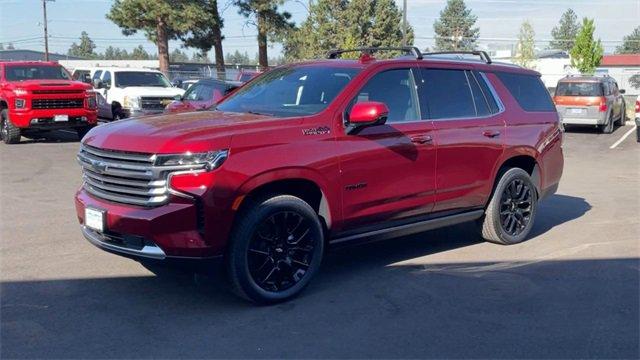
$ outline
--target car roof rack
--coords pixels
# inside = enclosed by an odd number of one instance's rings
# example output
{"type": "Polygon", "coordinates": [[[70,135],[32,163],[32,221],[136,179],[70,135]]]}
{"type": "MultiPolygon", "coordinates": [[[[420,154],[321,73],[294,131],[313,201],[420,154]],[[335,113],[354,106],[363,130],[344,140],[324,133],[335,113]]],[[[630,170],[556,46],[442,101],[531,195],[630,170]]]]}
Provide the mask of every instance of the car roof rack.
{"type": "Polygon", "coordinates": [[[365,54],[371,55],[375,52],[382,51],[400,51],[404,52],[408,54],[412,54],[415,58],[419,60],[423,59],[423,55],[419,48],[415,47],[406,46],[404,47],[364,47],[349,49],[337,49],[331,50],[327,53],[326,58],[329,59],[337,59],[341,54],[351,52],[359,52],[365,54]]]}
{"type": "Polygon", "coordinates": [[[423,54],[425,55],[431,56],[444,55],[470,55],[479,56],[481,60],[485,62],[487,64],[491,64],[492,62],[491,58],[490,57],[486,51],[479,50],[476,50],[472,51],[451,51],[429,52],[423,54]]]}

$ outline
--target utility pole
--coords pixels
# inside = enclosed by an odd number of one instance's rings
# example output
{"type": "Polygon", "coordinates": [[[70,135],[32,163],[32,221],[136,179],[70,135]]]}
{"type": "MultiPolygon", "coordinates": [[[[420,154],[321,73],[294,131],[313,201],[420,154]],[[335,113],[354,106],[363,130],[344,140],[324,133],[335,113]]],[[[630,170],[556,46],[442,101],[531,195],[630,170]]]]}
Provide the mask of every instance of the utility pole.
{"type": "Polygon", "coordinates": [[[45,61],[49,61],[49,57],[48,38],[48,25],[47,21],[46,2],[49,1],[56,1],[54,0],[42,0],[43,10],[44,22],[43,26],[44,30],[44,38],[45,50],[44,59],[45,61]]]}
{"type": "Polygon", "coordinates": [[[407,45],[407,0],[403,0],[403,16],[402,35],[402,45],[405,46],[407,45]]]}

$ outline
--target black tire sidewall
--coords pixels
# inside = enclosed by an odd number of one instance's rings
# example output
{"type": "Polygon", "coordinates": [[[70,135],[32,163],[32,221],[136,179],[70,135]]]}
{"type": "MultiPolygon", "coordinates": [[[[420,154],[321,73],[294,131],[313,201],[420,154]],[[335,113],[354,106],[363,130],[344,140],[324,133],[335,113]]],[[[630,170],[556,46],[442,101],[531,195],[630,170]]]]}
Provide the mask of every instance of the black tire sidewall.
{"type": "Polygon", "coordinates": [[[305,201],[292,196],[282,195],[264,198],[253,203],[250,208],[238,215],[242,217],[233,230],[227,258],[227,263],[230,279],[239,294],[252,301],[265,304],[274,303],[286,300],[298,294],[304,289],[319,270],[324,250],[324,243],[321,224],[317,214],[305,201]],[[309,268],[303,279],[290,288],[279,292],[272,292],[262,289],[253,279],[249,270],[247,253],[249,244],[258,225],[265,219],[273,214],[284,210],[295,212],[308,219],[312,224],[311,232],[315,240],[314,247],[315,251],[309,268]]]}
{"type": "Polygon", "coordinates": [[[488,210],[494,212],[492,227],[493,226],[502,243],[507,244],[514,244],[519,243],[525,240],[529,234],[534,224],[537,212],[538,198],[536,188],[527,172],[519,168],[512,168],[505,172],[501,178],[495,190],[494,195],[497,201],[492,201],[488,210]],[[517,179],[524,180],[532,191],[532,209],[530,219],[524,230],[516,236],[512,236],[508,234],[503,230],[499,214],[502,194],[504,190],[512,181],[517,179]]]}

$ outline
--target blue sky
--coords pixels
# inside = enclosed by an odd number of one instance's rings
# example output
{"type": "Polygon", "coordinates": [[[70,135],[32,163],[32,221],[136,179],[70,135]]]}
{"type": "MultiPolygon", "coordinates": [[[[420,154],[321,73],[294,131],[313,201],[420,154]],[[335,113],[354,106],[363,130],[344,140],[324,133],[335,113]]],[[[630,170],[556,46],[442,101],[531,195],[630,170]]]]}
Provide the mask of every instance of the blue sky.
{"type": "MultiPolygon", "coordinates": [[[[550,37],[550,31],[558,21],[563,11],[570,7],[574,9],[579,17],[595,18],[596,35],[602,39],[607,51],[612,51],[622,38],[640,24],[640,0],[466,0],[467,4],[479,18],[477,24],[480,28],[481,42],[502,43],[513,43],[522,22],[528,19],[533,25],[541,48],[550,37]]],[[[50,47],[52,52],[65,53],[73,41],[77,41],[81,31],[87,31],[94,40],[100,53],[109,45],[130,49],[141,43],[149,52],[155,52],[155,46],[144,39],[142,34],[126,37],[122,35],[118,27],[104,17],[113,2],[109,0],[58,0],[48,3],[49,31],[51,36],[50,47]]],[[[40,0],[0,0],[0,43],[13,42],[16,48],[43,50],[42,31],[42,9],[40,0]]],[[[235,7],[228,5],[232,0],[219,0],[222,14],[225,20],[223,32],[227,39],[224,43],[225,52],[246,51],[252,56],[256,53],[255,29],[247,25],[245,19],[238,15],[235,7]]],[[[416,45],[422,48],[433,45],[433,23],[447,0],[408,0],[408,19],[416,34],[416,45]]],[[[306,18],[308,0],[288,0],[283,8],[292,13],[295,22],[299,24],[306,18]]],[[[276,44],[269,55],[277,55],[281,50],[276,44]]],[[[179,47],[181,43],[173,42],[171,48],[179,47]]],[[[403,0],[396,0],[400,7],[403,0]]]]}

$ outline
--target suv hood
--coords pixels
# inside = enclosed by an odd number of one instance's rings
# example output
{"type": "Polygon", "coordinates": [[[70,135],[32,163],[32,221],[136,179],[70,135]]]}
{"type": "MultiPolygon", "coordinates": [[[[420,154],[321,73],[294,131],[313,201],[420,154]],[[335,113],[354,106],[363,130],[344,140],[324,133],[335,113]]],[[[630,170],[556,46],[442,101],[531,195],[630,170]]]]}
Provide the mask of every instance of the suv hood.
{"type": "MultiPolygon", "coordinates": [[[[256,123],[262,123],[260,129],[271,126],[282,126],[278,119],[269,116],[238,113],[229,113],[217,111],[200,111],[175,114],[166,114],[121,120],[97,127],[90,131],[84,139],[85,144],[105,149],[145,153],[180,153],[188,151],[199,152],[229,148],[232,135],[240,131],[254,129],[256,123]]],[[[297,123],[292,119],[287,119],[285,123],[297,123]]]]}
{"type": "Polygon", "coordinates": [[[174,97],[178,95],[183,95],[185,91],[182,89],[174,87],[169,87],[165,88],[161,87],[142,87],[132,86],[121,89],[128,96],[138,96],[142,97],[145,96],[168,97],[174,97]]]}
{"type": "Polygon", "coordinates": [[[90,90],[91,86],[85,83],[77,81],[69,80],[55,80],[39,79],[37,80],[26,80],[22,81],[8,82],[10,88],[15,89],[24,89],[29,91],[38,90],[90,90]]]}

